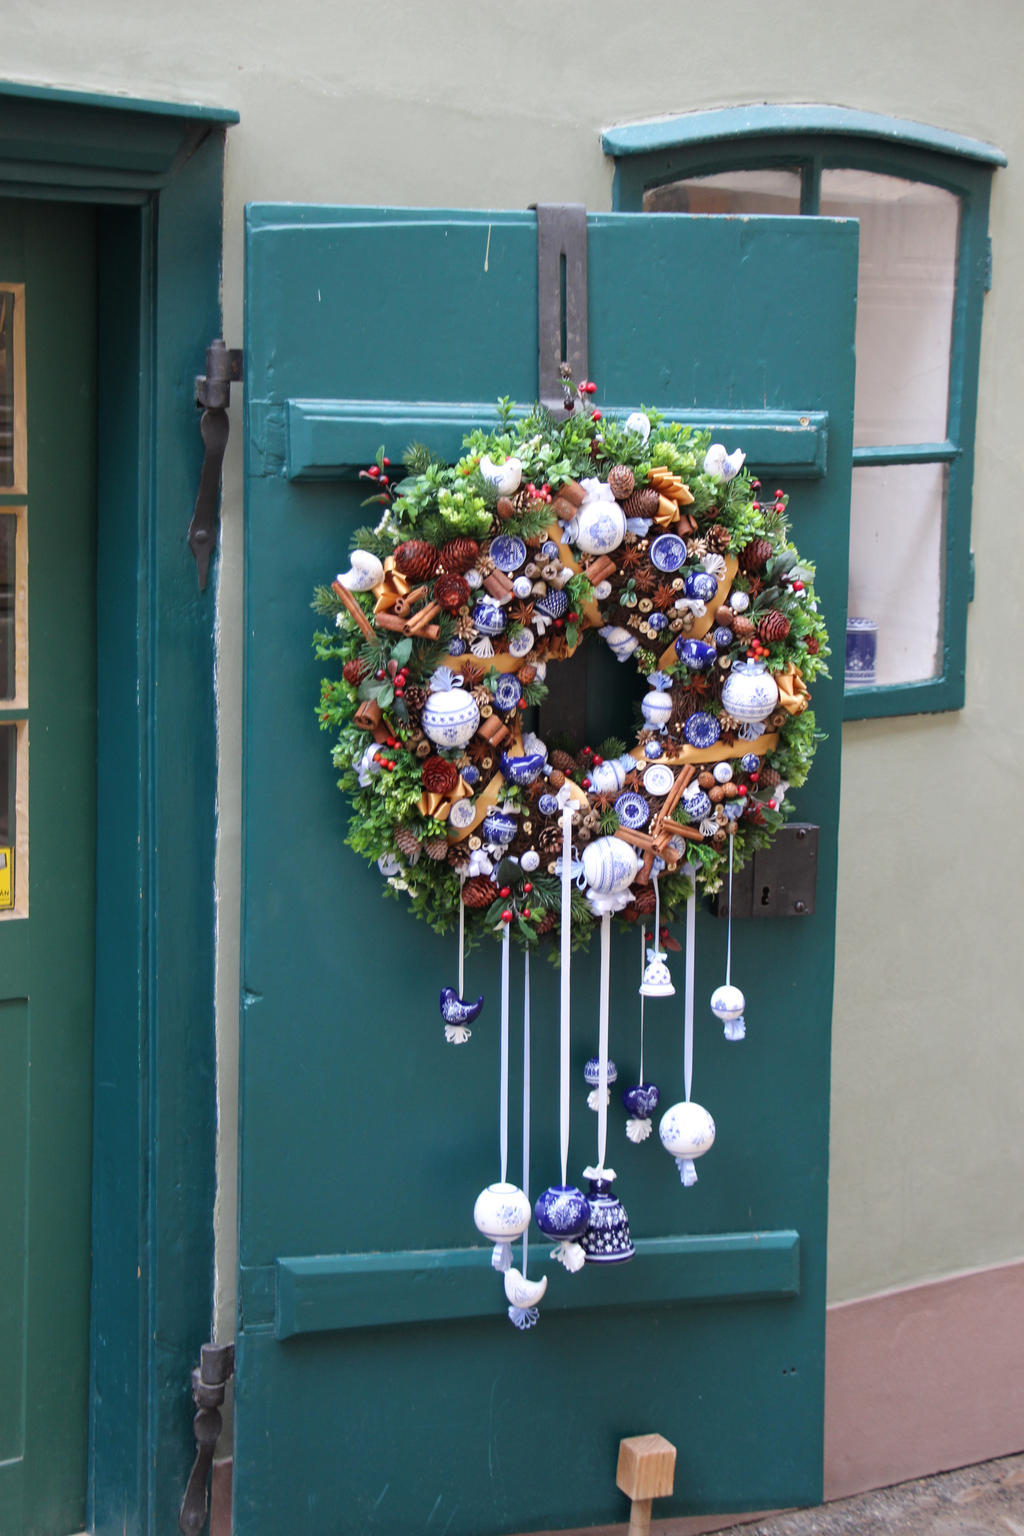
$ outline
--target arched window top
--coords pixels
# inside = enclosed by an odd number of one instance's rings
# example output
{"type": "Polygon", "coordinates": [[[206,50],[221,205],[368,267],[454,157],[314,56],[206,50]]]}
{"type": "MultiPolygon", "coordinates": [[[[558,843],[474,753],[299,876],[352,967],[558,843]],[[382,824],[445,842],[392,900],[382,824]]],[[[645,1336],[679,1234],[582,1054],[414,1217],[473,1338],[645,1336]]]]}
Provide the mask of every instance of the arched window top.
{"type": "Polygon", "coordinates": [[[991,144],[922,123],[842,107],[813,104],[760,104],[692,112],[669,118],[636,122],[606,129],[601,140],[606,154],[619,158],[727,143],[731,140],[799,136],[831,136],[885,141],[888,145],[952,155],[993,167],[1007,165],[1005,154],[991,144]]]}

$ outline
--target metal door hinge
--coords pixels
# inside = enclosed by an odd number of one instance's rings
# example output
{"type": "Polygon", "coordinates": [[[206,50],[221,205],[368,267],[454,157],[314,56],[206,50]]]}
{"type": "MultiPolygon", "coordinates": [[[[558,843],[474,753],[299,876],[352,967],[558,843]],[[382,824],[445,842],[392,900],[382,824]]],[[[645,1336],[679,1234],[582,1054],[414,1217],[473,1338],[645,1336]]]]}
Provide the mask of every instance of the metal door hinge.
{"type": "Polygon", "coordinates": [[[581,384],[587,377],[588,351],[587,222],[583,204],[536,205],[538,265],[538,376],[540,401],[561,420],[575,405],[570,379],[581,384]]]}
{"type": "Polygon", "coordinates": [[[197,376],[195,382],[195,402],[203,411],[200,426],[205,450],[198,492],[188,533],[188,541],[197,565],[200,589],[205,590],[211,555],[216,546],[221,473],[229,431],[227,408],[230,402],[231,383],[243,380],[242,350],[227,348],[223,339],[216,339],[206,349],[206,375],[197,376]]]}
{"type": "MultiPolygon", "coordinates": [[[[747,865],[734,876],[732,896],[733,917],[740,918],[802,917],[814,914],[815,906],[819,828],[811,824],[793,823],[779,829],[770,847],[756,851],[747,865]]],[[[730,905],[724,888],[715,899],[714,913],[721,918],[728,915],[730,905]]]]}
{"type": "Polygon", "coordinates": [[[235,1354],[234,1344],[219,1345],[209,1342],[201,1347],[201,1365],[192,1372],[192,1396],[197,1408],[193,1423],[196,1448],[196,1455],[179,1512],[178,1525],[184,1536],[198,1536],[205,1526],[209,1511],[208,1482],[214,1451],[223,1424],[220,1409],[224,1402],[227,1384],[234,1372],[235,1354]]]}

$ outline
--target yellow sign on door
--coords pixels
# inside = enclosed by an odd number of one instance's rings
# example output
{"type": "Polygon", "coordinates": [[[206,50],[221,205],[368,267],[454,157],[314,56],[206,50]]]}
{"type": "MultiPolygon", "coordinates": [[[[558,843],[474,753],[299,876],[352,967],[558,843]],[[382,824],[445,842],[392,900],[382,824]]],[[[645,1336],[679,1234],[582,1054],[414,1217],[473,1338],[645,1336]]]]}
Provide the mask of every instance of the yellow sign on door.
{"type": "Polygon", "coordinates": [[[0,847],[0,909],[9,909],[13,907],[12,856],[12,849],[8,847],[0,847]]]}

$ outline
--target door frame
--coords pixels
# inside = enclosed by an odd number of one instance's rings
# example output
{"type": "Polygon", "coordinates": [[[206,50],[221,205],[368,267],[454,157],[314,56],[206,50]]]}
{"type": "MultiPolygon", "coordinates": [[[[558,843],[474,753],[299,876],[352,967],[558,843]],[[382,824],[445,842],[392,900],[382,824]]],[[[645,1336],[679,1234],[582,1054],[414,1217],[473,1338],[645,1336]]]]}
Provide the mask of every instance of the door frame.
{"type": "Polygon", "coordinates": [[[96,205],[99,256],[97,654],[98,681],[96,974],[88,1525],[97,1532],[157,1536],[178,1508],[192,1456],[190,1372],[211,1332],[216,1115],[214,997],[216,742],[214,689],[216,580],[201,594],[186,535],[203,455],[192,391],[209,340],[220,333],[223,159],[226,127],[239,119],[234,111],[0,82],[0,196],[81,201],[96,205]]]}

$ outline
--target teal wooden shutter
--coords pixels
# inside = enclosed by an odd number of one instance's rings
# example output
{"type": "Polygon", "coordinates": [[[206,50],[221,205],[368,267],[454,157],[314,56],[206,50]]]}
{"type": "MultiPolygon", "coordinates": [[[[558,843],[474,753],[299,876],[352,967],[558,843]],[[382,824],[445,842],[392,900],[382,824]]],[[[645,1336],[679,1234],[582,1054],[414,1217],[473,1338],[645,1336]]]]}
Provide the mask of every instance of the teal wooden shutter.
{"type": "MultiPolygon", "coordinates": [[[[656,1429],[680,1447],[675,1496],[659,1513],[811,1503],[821,1492],[829,1049],[842,678],[815,691],[824,744],[799,812],[822,826],[817,913],[805,920],[749,922],[737,935],[734,973],[749,996],[747,1043],[730,1047],[703,1005],[724,972],[724,931],[710,915],[700,915],[695,1095],[714,1112],[719,1140],[690,1191],[657,1143],[632,1148],[612,1116],[617,1188],[631,1216],[639,1257],[615,1270],[552,1273],[539,1327],[524,1336],[512,1328],[470,1216],[476,1194],[495,1174],[497,1039],[496,951],[473,956],[468,983],[490,996],[469,1048],[443,1046],[436,994],[453,976],[455,944],[418,927],[344,844],[346,813],[315,716],[321,671],[311,652],[310,591],[344,565],[350,529],[366,519],[351,471],[385,440],[395,461],[414,436],[446,448],[500,393],[529,401],[536,395],[536,219],[530,214],[265,207],[249,209],[246,363],[247,541],[244,998],[242,1026],[241,1234],[235,1477],[236,1535],[436,1532],[460,1536],[612,1522],[626,1515],[613,1479],[618,1438],[656,1429]]],[[[856,226],[819,220],[598,215],[589,219],[590,369],[608,406],[652,405],[722,424],[730,444],[748,444],[771,484],[788,483],[798,546],[816,561],[834,636],[844,635],[856,265],[856,226]]],[[[556,976],[545,964],[534,967],[534,1190],[556,1174],[556,976]]],[[[612,1050],[624,1075],[636,1064],[638,955],[625,940],[616,947],[612,1050]]],[[[648,1071],[672,1095],[681,1083],[681,1004],[650,1011],[648,1071]]],[[[580,1068],[596,1037],[593,966],[574,972],[574,1053],[580,1068]]],[[[581,1088],[574,1105],[573,1170],[592,1159],[594,1131],[581,1088]]],[[[619,728],[630,732],[629,700],[619,697],[619,728]]]]}

